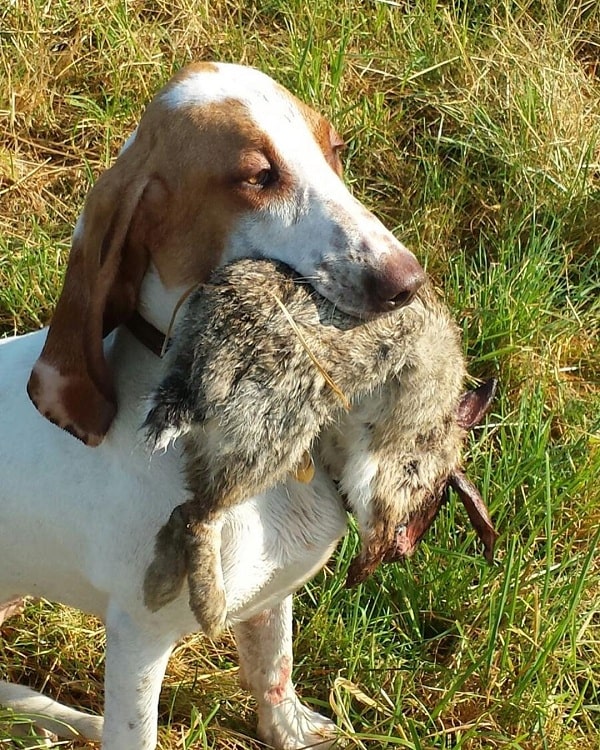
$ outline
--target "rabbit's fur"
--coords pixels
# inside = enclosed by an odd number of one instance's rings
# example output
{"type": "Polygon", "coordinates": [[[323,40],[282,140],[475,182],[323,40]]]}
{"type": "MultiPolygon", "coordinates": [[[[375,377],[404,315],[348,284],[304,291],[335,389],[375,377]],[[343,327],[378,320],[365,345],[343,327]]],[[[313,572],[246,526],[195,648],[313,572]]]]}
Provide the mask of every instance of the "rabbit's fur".
{"type": "Polygon", "coordinates": [[[224,510],[280,482],[302,462],[308,450],[336,479],[358,523],[363,548],[349,570],[349,583],[361,581],[381,562],[407,555],[437,513],[446,483],[458,470],[467,421],[458,419],[465,369],[458,329],[429,283],[424,285],[409,306],[365,322],[341,312],[283,265],[269,261],[242,260],[216,271],[209,284],[191,294],[168,359],[168,373],[156,392],[145,425],[150,441],[157,447],[182,434],[191,500],[176,510],[157,538],[155,559],[145,578],[146,605],[157,610],[177,595],[187,570],[191,607],[207,634],[216,635],[225,622],[226,608],[220,563],[220,517],[224,510]],[[420,515],[425,527],[409,539],[407,523],[420,515]]]}

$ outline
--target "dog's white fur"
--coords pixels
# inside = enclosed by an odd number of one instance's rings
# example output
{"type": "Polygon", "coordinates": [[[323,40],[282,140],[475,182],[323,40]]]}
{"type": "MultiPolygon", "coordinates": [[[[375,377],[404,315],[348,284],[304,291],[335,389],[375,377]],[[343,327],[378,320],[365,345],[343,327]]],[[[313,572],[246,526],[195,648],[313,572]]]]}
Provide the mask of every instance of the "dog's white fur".
{"type": "MultiPolygon", "coordinates": [[[[88,343],[79,353],[81,330],[94,313],[97,255],[139,251],[145,262],[133,304],[164,333],[182,289],[204,278],[218,262],[249,254],[277,257],[307,276],[321,292],[351,312],[371,314],[402,288],[402,275],[419,275],[417,262],[346,189],[339,177],[336,135],[328,124],[261,73],[237,66],[205,65],[184,70],[156,98],[112,168],[93,190],[74,231],[72,261],[52,329],[0,341],[0,604],[25,593],[58,601],[98,615],[107,625],[105,720],[62,712],[56,704],[18,686],[0,682],[0,702],[65,720],[91,740],[101,736],[104,750],[150,750],[156,743],[158,695],[169,654],[176,640],[197,629],[185,592],[174,602],[154,614],[143,605],[142,580],[153,555],[154,536],[185,496],[178,448],[149,456],[139,432],[147,397],[161,377],[161,362],[121,325],[106,338],[92,387],[118,402],[118,411],[108,430],[76,423],[85,408],[86,383],[78,403],[73,397],[87,372],[88,343]],[[33,367],[30,394],[39,410],[95,447],[89,447],[44,418],[29,399],[25,387],[33,367]],[[88,237],[108,222],[112,232],[99,251],[88,237]],[[190,188],[208,172],[214,189],[198,183],[202,203],[195,209],[190,188]],[[260,184],[275,163],[279,180],[275,186],[260,184]],[[235,173],[219,174],[225,160],[235,159],[235,173]],[[108,372],[114,381],[109,388],[102,379],[108,372]],[[217,126],[205,127],[205,114],[217,126]],[[84,257],[84,272],[74,263],[84,257]]],[[[333,484],[319,468],[311,485],[290,481],[233,509],[224,524],[222,556],[229,615],[238,645],[242,679],[258,700],[259,735],[274,748],[299,748],[332,736],[333,724],[300,704],[292,685],[291,594],[323,566],[346,527],[345,514],[333,484]]]]}

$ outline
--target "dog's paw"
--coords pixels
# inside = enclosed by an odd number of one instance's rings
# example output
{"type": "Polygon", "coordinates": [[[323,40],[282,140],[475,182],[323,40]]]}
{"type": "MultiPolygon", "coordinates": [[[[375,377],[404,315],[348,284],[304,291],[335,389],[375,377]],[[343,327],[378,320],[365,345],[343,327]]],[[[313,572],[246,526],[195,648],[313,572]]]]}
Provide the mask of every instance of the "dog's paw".
{"type": "Polygon", "coordinates": [[[259,716],[258,734],[261,740],[276,750],[298,750],[306,748],[316,748],[320,750],[328,750],[338,746],[336,739],[337,731],[336,725],[329,719],[311,710],[305,706],[295,697],[285,699],[279,704],[261,712],[259,716]]]}

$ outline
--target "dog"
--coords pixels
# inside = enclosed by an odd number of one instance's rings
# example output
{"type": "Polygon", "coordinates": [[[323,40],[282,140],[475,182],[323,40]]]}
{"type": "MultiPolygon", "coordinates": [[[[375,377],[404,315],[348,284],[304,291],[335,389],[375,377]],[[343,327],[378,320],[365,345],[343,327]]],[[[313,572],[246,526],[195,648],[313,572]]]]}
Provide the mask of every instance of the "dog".
{"type": "MultiPolygon", "coordinates": [[[[144,579],[145,602],[157,610],[179,594],[187,573],[190,606],[206,634],[217,637],[228,613],[220,560],[221,526],[229,511],[250,497],[285,480],[288,473],[309,482],[316,454],[342,488],[349,508],[358,520],[363,549],[350,566],[349,582],[363,582],[381,562],[402,559],[415,518],[431,505],[439,507],[446,486],[457,473],[466,429],[472,425],[459,422],[466,369],[459,330],[431,284],[425,283],[408,306],[370,321],[360,321],[339,310],[279,262],[243,259],[219,269],[189,297],[166,362],[166,375],[151,399],[152,407],[144,424],[152,449],[163,449],[182,435],[190,500],[176,509],[157,537],[155,558],[144,579]]],[[[485,549],[493,552],[493,534],[485,549]]]]}
{"type": "MultiPolygon", "coordinates": [[[[0,341],[0,510],[0,606],[26,593],[61,602],[102,617],[107,630],[104,720],[65,709],[20,686],[0,683],[0,703],[48,715],[47,727],[64,735],[51,718],[65,719],[79,735],[102,742],[104,750],[149,750],[156,745],[158,696],[167,660],[175,642],[198,627],[184,593],[155,613],[144,605],[143,576],[153,558],[156,534],[187,496],[182,475],[182,458],[177,446],[151,457],[138,431],[145,418],[145,400],[160,380],[161,360],[150,347],[156,330],[166,333],[180,296],[190,287],[206,280],[213,268],[240,257],[271,258],[287,264],[341,310],[366,320],[401,306],[412,298],[426,277],[417,259],[344,187],[340,154],[343,142],[327,121],[260,71],[240,66],[204,62],[182,69],[152,101],[112,167],[98,178],[76,223],[64,286],[48,329],[0,341]]],[[[342,500],[328,474],[318,465],[311,483],[285,482],[248,500],[233,511],[222,531],[222,556],[229,614],[239,652],[241,681],[257,699],[258,735],[270,747],[288,750],[318,743],[329,748],[336,733],[333,723],[300,703],[292,682],[292,594],[323,566],[348,526],[342,500]]]]}

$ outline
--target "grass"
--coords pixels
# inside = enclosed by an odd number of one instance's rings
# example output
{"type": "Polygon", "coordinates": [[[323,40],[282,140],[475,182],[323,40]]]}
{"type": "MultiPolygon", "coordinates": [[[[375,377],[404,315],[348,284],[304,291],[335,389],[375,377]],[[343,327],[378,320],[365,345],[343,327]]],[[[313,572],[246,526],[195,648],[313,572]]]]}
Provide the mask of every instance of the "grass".
{"type": "MultiPolygon", "coordinates": [[[[267,0],[206,2],[153,0],[56,0],[13,0],[0,8],[0,331],[28,331],[47,322],[57,297],[74,222],[92,180],[110,162],[154,91],[185,61],[212,58],[244,62],[264,69],[330,117],[347,139],[347,176],[354,190],[426,263],[462,325],[472,376],[498,376],[502,387],[493,414],[470,442],[470,473],[481,485],[501,534],[496,567],[485,565],[461,505],[450,503],[410,563],[382,571],[354,592],[343,589],[344,574],[357,540],[348,536],[329,565],[297,598],[296,680],[305,700],[335,717],[350,748],[596,750],[600,745],[600,559],[598,552],[600,508],[600,9],[592,0],[504,0],[485,4],[467,0],[390,2],[267,0]]],[[[198,636],[183,642],[171,659],[161,701],[160,748],[257,749],[251,701],[237,686],[235,649],[230,637],[215,645],[198,636]]],[[[101,711],[104,632],[95,620],[60,606],[37,602],[1,627],[0,675],[39,687],[69,703],[101,711]]],[[[7,712],[0,709],[0,745],[27,747],[33,740],[18,740],[7,712]]]]}

